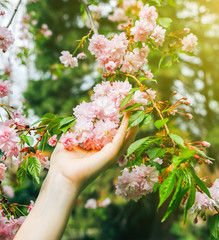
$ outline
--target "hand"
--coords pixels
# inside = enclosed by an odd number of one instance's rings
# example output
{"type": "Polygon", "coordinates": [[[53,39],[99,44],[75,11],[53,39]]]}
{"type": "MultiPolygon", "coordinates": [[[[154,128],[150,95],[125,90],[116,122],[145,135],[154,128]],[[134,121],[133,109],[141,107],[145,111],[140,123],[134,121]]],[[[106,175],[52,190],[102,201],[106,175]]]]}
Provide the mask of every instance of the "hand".
{"type": "Polygon", "coordinates": [[[89,151],[85,150],[80,147],[76,147],[71,151],[65,150],[63,144],[59,143],[56,147],[51,157],[51,164],[50,171],[60,172],[64,177],[74,184],[83,189],[86,185],[99,175],[101,172],[114,165],[115,163],[120,157],[127,149],[129,145],[133,142],[137,131],[137,127],[132,128],[127,132],[129,118],[129,114],[126,113],[123,119],[120,127],[112,142],[106,145],[102,150],[98,151],[89,151]]]}
{"type": "Polygon", "coordinates": [[[57,240],[61,238],[67,223],[69,216],[76,201],[77,197],[84,188],[103,171],[112,166],[125,151],[134,139],[137,131],[137,127],[131,129],[127,132],[129,118],[129,114],[126,113],[119,128],[117,133],[114,138],[112,143],[107,144],[101,151],[87,151],[77,147],[70,151],[65,150],[62,144],[58,144],[51,157],[51,165],[47,176],[41,188],[40,193],[32,210],[14,238],[14,240],[57,240]]]}

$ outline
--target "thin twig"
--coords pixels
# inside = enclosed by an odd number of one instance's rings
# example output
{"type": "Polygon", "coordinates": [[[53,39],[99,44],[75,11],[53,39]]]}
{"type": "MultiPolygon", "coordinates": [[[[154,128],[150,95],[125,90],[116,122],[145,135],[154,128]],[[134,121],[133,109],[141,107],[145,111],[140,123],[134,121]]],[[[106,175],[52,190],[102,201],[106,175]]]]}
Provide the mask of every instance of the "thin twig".
{"type": "Polygon", "coordinates": [[[20,5],[22,0],[19,0],[19,1],[15,9],[14,10],[13,14],[7,26],[7,29],[9,27],[12,22],[17,11],[20,5]]]}
{"type": "Polygon", "coordinates": [[[95,23],[91,12],[86,1],[87,0],[80,0],[82,4],[83,4],[88,17],[91,24],[91,28],[95,34],[98,34],[98,31],[96,25],[95,27],[95,23]]]}
{"type": "Polygon", "coordinates": [[[47,127],[49,125],[43,125],[41,126],[29,128],[18,129],[17,132],[27,131],[31,131],[36,130],[47,127]]]}
{"type": "MultiPolygon", "coordinates": [[[[152,103],[154,108],[155,108],[158,113],[158,114],[161,119],[165,119],[164,118],[161,112],[157,106],[156,102],[155,102],[149,93],[147,91],[147,94],[149,97],[152,103]]],[[[124,74],[125,76],[133,78],[139,85],[140,87],[144,87],[144,85],[134,76],[130,74],[124,74]]],[[[166,124],[164,124],[165,129],[167,134],[171,133],[170,132],[166,124]]]]}
{"type": "Polygon", "coordinates": [[[3,202],[7,205],[8,209],[9,210],[11,215],[15,214],[14,213],[7,198],[3,189],[3,187],[1,183],[1,180],[0,183],[0,190],[2,197],[3,202]]]}

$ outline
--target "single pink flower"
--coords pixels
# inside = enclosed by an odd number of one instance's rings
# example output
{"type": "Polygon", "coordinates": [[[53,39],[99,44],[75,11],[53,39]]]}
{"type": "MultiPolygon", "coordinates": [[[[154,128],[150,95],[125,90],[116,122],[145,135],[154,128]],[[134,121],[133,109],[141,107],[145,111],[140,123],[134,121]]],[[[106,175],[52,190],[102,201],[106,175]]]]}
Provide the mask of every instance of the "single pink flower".
{"type": "Polygon", "coordinates": [[[50,138],[48,140],[48,144],[51,146],[55,146],[57,142],[57,135],[56,134],[54,135],[50,138]]]}
{"type": "Polygon", "coordinates": [[[62,64],[64,64],[65,67],[68,67],[69,65],[73,68],[78,66],[78,59],[76,57],[72,57],[72,56],[69,51],[63,51],[61,52],[62,56],[59,57],[60,60],[62,64]]]}
{"type": "Polygon", "coordinates": [[[14,39],[11,32],[8,28],[4,27],[0,27],[0,50],[1,48],[3,52],[6,52],[10,46],[14,43],[14,39]]]}

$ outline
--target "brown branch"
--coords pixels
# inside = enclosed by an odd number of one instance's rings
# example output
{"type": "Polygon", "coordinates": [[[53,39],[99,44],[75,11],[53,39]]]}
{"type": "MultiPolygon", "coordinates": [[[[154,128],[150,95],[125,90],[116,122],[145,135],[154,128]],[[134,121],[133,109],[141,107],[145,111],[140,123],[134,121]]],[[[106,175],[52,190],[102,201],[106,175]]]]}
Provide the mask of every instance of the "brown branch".
{"type": "Polygon", "coordinates": [[[80,0],[82,4],[83,4],[88,17],[91,24],[91,28],[95,34],[98,34],[98,31],[96,25],[95,27],[95,23],[91,12],[88,6],[90,5],[88,5],[86,0],[80,0]]]}
{"type": "Polygon", "coordinates": [[[17,132],[28,131],[32,131],[47,127],[49,125],[43,125],[41,126],[28,128],[18,129],[17,132]]]}
{"type": "Polygon", "coordinates": [[[9,27],[13,20],[20,5],[22,0],[19,0],[19,1],[15,9],[14,10],[13,14],[7,26],[7,29],[9,27]]]}

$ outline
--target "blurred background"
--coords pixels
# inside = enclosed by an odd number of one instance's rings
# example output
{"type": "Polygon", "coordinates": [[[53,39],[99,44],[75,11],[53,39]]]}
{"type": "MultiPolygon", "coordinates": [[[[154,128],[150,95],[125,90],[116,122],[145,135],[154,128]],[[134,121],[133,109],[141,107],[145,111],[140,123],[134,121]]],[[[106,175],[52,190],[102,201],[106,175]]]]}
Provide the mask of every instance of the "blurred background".
{"type": "MultiPolygon", "coordinates": [[[[93,55],[88,54],[86,59],[80,62],[78,68],[65,68],[60,65],[59,57],[62,50],[73,52],[81,38],[89,32],[86,22],[86,17],[80,2],[76,0],[35,0],[23,2],[15,18],[11,29],[16,35],[15,46],[3,56],[1,52],[0,72],[13,82],[13,95],[7,101],[19,107],[23,106],[31,121],[36,119],[48,112],[54,113],[64,116],[71,116],[73,107],[84,100],[88,101],[93,86],[101,80],[101,75],[95,67],[93,55]]],[[[162,50],[149,56],[149,65],[158,83],[150,86],[157,91],[159,100],[167,100],[173,90],[177,91],[176,99],[182,96],[187,96],[192,105],[188,110],[194,117],[192,121],[182,116],[176,115],[169,125],[172,131],[182,136],[189,142],[203,140],[210,142],[211,146],[208,150],[208,155],[216,159],[214,166],[204,167],[200,166],[200,176],[209,178],[213,182],[219,175],[218,167],[219,131],[219,58],[219,7],[218,0],[175,0],[176,7],[172,7],[163,1],[166,6],[158,8],[159,16],[172,18],[171,31],[188,28],[198,37],[198,46],[194,56],[188,56],[183,53],[179,54],[180,63],[175,63],[168,69],[157,69],[162,54],[162,50]]],[[[163,223],[160,222],[168,203],[157,212],[158,194],[152,194],[143,198],[137,202],[127,202],[116,196],[114,192],[114,184],[120,171],[117,165],[102,175],[86,189],[78,199],[77,206],[73,212],[62,240],[124,240],[158,240],[205,240],[210,238],[206,223],[201,220],[196,224],[192,224],[195,216],[190,216],[186,225],[184,225],[181,209],[163,223]],[[108,203],[103,207],[84,208],[88,199],[96,199],[97,206],[107,198],[108,203]]],[[[116,0],[107,1],[91,1],[93,11],[100,15],[98,29],[100,34],[118,33],[117,24],[108,20],[108,15],[116,5],[116,0]]],[[[9,200],[28,205],[30,200],[35,200],[40,187],[26,181],[22,187],[15,189],[15,196],[9,200]]],[[[155,130],[152,124],[139,131],[137,138],[153,134],[155,130]]],[[[7,3],[9,17],[18,1],[14,0],[7,3]]],[[[3,23],[8,22],[7,14],[3,19],[3,23]]],[[[52,149],[48,149],[46,155],[50,153],[52,149]]],[[[10,180],[13,186],[13,175],[10,180]]],[[[85,42],[84,49],[89,45],[85,42]]]]}

